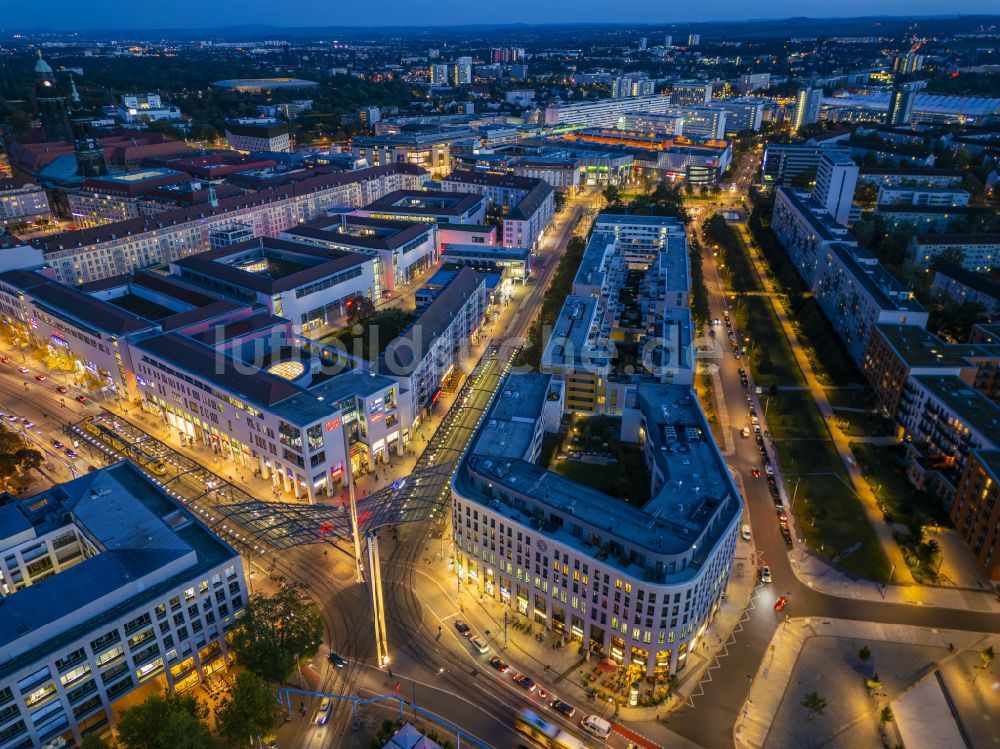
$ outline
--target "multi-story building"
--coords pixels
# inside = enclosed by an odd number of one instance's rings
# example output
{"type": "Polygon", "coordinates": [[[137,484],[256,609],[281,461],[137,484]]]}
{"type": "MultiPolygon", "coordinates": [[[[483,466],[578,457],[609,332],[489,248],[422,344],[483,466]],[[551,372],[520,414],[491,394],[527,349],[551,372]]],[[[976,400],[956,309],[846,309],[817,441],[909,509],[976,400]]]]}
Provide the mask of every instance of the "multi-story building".
{"type": "Polygon", "coordinates": [[[553,156],[525,156],[517,159],[513,166],[513,172],[515,176],[535,180],[543,180],[556,190],[563,192],[570,196],[574,196],[580,188],[584,173],[584,169],[580,159],[570,156],[565,157],[553,156]]]}
{"type": "Polygon", "coordinates": [[[812,197],[838,225],[847,226],[851,217],[854,195],[857,181],[858,169],[851,158],[839,153],[824,153],[821,157],[817,168],[815,184],[812,197]]]}
{"type": "Polygon", "coordinates": [[[279,117],[287,121],[293,120],[306,112],[311,111],[313,107],[313,100],[309,99],[296,99],[289,102],[263,105],[257,105],[256,109],[259,114],[266,117],[275,118],[279,117]]]}
{"type": "Polygon", "coordinates": [[[352,141],[352,153],[357,158],[363,158],[370,165],[375,166],[405,163],[416,165],[425,169],[434,177],[440,177],[452,170],[451,153],[453,145],[474,144],[479,140],[477,134],[469,128],[425,128],[409,131],[382,135],[358,137],[352,141]]]}
{"type": "Polygon", "coordinates": [[[0,180],[0,229],[36,221],[50,219],[52,215],[47,193],[41,186],[30,183],[20,185],[11,180],[0,180]]]}
{"type": "Polygon", "coordinates": [[[860,168],[858,181],[862,184],[871,184],[888,188],[905,187],[960,188],[966,174],[959,170],[944,170],[920,168],[895,169],[873,168],[860,168]]]}
{"type": "Polygon", "coordinates": [[[554,216],[554,189],[544,180],[474,171],[462,170],[454,172],[441,182],[442,190],[482,194],[486,198],[488,210],[501,216],[503,221],[503,246],[537,248],[542,235],[554,216]]]}
{"type": "Polygon", "coordinates": [[[938,234],[934,235],[917,235],[912,238],[909,248],[914,264],[919,267],[926,268],[936,262],[938,258],[951,259],[959,262],[965,270],[976,272],[987,271],[1000,266],[1000,234],[938,234]]]}
{"type": "Polygon", "coordinates": [[[907,471],[909,478],[916,486],[933,492],[943,500],[948,507],[952,506],[958,484],[968,464],[970,455],[976,450],[997,450],[1000,446],[1000,407],[979,390],[969,385],[957,376],[918,375],[910,378],[910,383],[900,403],[898,418],[907,435],[908,462],[907,471]]]}
{"type": "Polygon", "coordinates": [[[254,233],[252,227],[238,222],[233,222],[232,224],[226,225],[213,230],[209,234],[209,247],[213,250],[234,245],[254,239],[254,233]]]}
{"type": "Polygon", "coordinates": [[[644,112],[628,112],[621,115],[616,124],[618,129],[626,131],[643,131],[665,136],[680,136],[684,134],[684,119],[682,111],[677,108],[671,108],[668,112],[655,114],[644,112]]]}
{"type": "Polygon", "coordinates": [[[114,108],[114,115],[121,122],[125,124],[131,124],[154,121],[179,122],[183,121],[183,115],[180,109],[175,105],[163,102],[159,94],[153,93],[139,93],[135,94],[125,94],[120,97],[120,104],[114,108]]]}
{"type": "Polygon", "coordinates": [[[685,137],[707,140],[722,140],[726,135],[728,111],[720,107],[715,107],[690,105],[672,107],[667,113],[679,117],[682,123],[681,131],[685,137]]]}
{"type": "Polygon", "coordinates": [[[444,244],[441,251],[441,261],[443,265],[468,266],[483,274],[499,273],[508,278],[525,283],[530,276],[531,270],[531,250],[527,248],[458,244],[444,244]]]}
{"type": "Polygon", "coordinates": [[[548,376],[518,374],[509,376],[452,480],[452,517],[457,576],[470,590],[495,598],[516,615],[541,624],[592,652],[648,676],[666,677],[685,668],[689,654],[698,646],[724,595],[735,552],[742,501],[712,439],[704,416],[689,386],[640,383],[623,419],[623,440],[641,444],[650,476],[650,500],[637,506],[577,483],[536,464],[543,431],[550,428],[548,407],[560,398],[548,376]]]}
{"type": "Polygon", "coordinates": [[[436,401],[442,382],[467,352],[472,338],[481,325],[486,308],[486,289],[483,276],[464,266],[421,313],[408,330],[390,343],[377,363],[376,371],[400,383],[401,396],[409,399],[410,413],[416,415],[431,407],[436,401]]]}
{"type": "Polygon", "coordinates": [[[950,262],[939,262],[934,268],[934,279],[931,286],[931,294],[938,299],[947,303],[956,304],[971,303],[979,306],[990,319],[995,319],[1000,312],[1000,283],[991,280],[984,274],[964,269],[960,264],[950,262]]]}
{"type": "Polygon", "coordinates": [[[928,314],[915,299],[912,293],[883,268],[873,254],[859,247],[834,243],[825,248],[818,267],[813,292],[833,326],[842,339],[856,364],[861,365],[873,326],[877,323],[891,323],[916,326],[922,328],[927,324],[928,314]]]}
{"type": "Polygon", "coordinates": [[[808,286],[815,282],[817,265],[824,249],[834,243],[855,244],[846,228],[834,222],[826,210],[808,195],[783,187],[778,187],[775,192],[775,201],[772,216],[772,229],[788,253],[793,263],[808,286]]]}
{"type": "Polygon", "coordinates": [[[84,283],[124,274],[208,250],[210,232],[237,222],[251,226],[255,236],[276,236],[286,229],[325,216],[328,207],[361,207],[395,190],[418,188],[426,178],[424,170],[406,163],[333,174],[325,174],[245,196],[221,199],[214,205],[179,209],[84,230],[51,235],[32,240],[31,244],[42,251],[59,281],[71,284],[84,283]]]}
{"type": "Polygon", "coordinates": [[[396,221],[359,216],[343,213],[334,213],[330,216],[282,231],[281,238],[327,248],[370,256],[375,264],[375,301],[392,293],[400,286],[407,284],[418,274],[436,263],[440,244],[437,225],[420,220],[396,221]]]}
{"type": "Polygon", "coordinates": [[[454,72],[453,84],[457,86],[471,85],[472,81],[472,57],[458,57],[453,68],[454,72]]]}
{"type": "Polygon", "coordinates": [[[611,94],[613,98],[621,98],[645,96],[650,96],[655,94],[656,82],[648,78],[641,76],[620,76],[612,79],[611,88],[611,94]]]}
{"type": "Polygon", "coordinates": [[[688,38],[688,47],[695,47],[700,45],[700,34],[690,34],[688,38]]]}
{"type": "Polygon", "coordinates": [[[379,219],[394,221],[420,221],[431,224],[480,224],[485,221],[487,201],[479,194],[466,190],[460,192],[448,189],[443,183],[441,190],[398,190],[387,194],[354,212],[358,215],[379,219]]]}
{"type": "Polygon", "coordinates": [[[741,132],[752,131],[759,131],[763,122],[764,101],[756,99],[743,98],[711,100],[709,107],[724,110],[727,114],[724,129],[724,136],[734,136],[741,132]]]}
{"type": "Polygon", "coordinates": [[[671,104],[670,96],[654,95],[623,98],[619,99],[611,98],[594,101],[575,102],[549,106],[540,113],[540,124],[551,127],[570,126],[593,127],[614,127],[620,115],[627,112],[665,113],[671,104]]]}
{"type": "Polygon", "coordinates": [[[803,87],[797,94],[791,128],[793,132],[797,132],[804,126],[818,121],[822,97],[822,88],[803,87]]]}
{"type": "Polygon", "coordinates": [[[910,124],[913,118],[914,107],[918,93],[924,84],[920,82],[906,82],[894,84],[886,117],[886,123],[892,126],[900,126],[910,124]]]}
{"type": "Polygon", "coordinates": [[[1000,343],[971,342],[966,344],[949,344],[931,332],[917,326],[880,323],[872,327],[861,368],[872,387],[878,404],[894,419],[898,416],[900,405],[909,386],[911,377],[919,375],[955,376],[981,390],[989,397],[996,399],[995,387],[997,370],[1000,365],[1000,343]]]}
{"type": "Polygon", "coordinates": [[[743,73],[740,77],[738,86],[741,94],[744,94],[768,88],[770,84],[770,73],[743,73]]]}
{"type": "Polygon", "coordinates": [[[917,186],[897,186],[893,187],[879,186],[877,198],[877,203],[883,205],[904,205],[946,207],[965,206],[969,204],[970,194],[965,190],[953,188],[925,187],[917,186]]]}
{"type": "Polygon", "coordinates": [[[876,204],[875,215],[882,219],[888,232],[903,232],[921,234],[947,233],[958,227],[960,223],[981,218],[992,219],[994,211],[990,206],[956,206],[876,204]]]}
{"type": "Polygon", "coordinates": [[[318,247],[301,242],[262,237],[180,259],[169,264],[171,273],[186,282],[249,305],[260,305],[273,315],[291,320],[293,332],[297,334],[328,326],[343,319],[348,309],[346,305],[352,297],[361,296],[376,302],[382,297],[375,259],[367,255],[318,247]]]}
{"type": "Polygon", "coordinates": [[[292,150],[289,125],[282,120],[272,117],[248,118],[228,118],[225,123],[225,133],[228,145],[234,150],[242,152],[259,152],[263,151],[282,152],[288,152],[292,150]]]}
{"type": "Polygon", "coordinates": [[[6,494],[0,504],[0,551],[5,559],[0,571],[0,608],[0,708],[3,712],[2,742],[6,749],[77,744],[85,734],[102,731],[115,720],[117,703],[136,689],[156,685],[158,691],[187,689],[228,662],[226,636],[236,624],[249,595],[240,555],[208,529],[197,516],[129,462],[121,462],[19,501],[6,494]]]}
{"type": "Polygon", "coordinates": [[[690,384],[693,378],[692,333],[689,306],[690,272],[684,228],[673,218],[600,214],[570,291],[541,356],[541,368],[564,383],[566,410],[580,412],[620,415],[634,386],[637,372],[667,383],[690,384]],[[642,340],[645,347],[637,358],[635,372],[619,367],[617,344],[631,339],[642,340]]]}
{"type": "Polygon", "coordinates": [[[796,177],[813,172],[818,169],[820,159],[824,154],[833,153],[849,157],[849,149],[832,145],[784,144],[766,144],[762,166],[762,179],[764,184],[789,186],[796,177]]]}
{"type": "Polygon", "coordinates": [[[89,178],[78,189],[66,193],[72,218],[79,226],[90,227],[117,222],[139,217],[142,213],[140,202],[147,193],[157,188],[189,181],[189,176],[183,172],[164,168],[153,168],[142,171],[89,178]]]}
{"type": "Polygon", "coordinates": [[[950,514],[957,530],[964,538],[990,580],[1000,581],[1000,512],[1000,450],[973,450],[970,454],[963,474],[959,481],[950,514]]]}
{"type": "Polygon", "coordinates": [[[688,81],[679,81],[672,84],[671,99],[672,105],[676,107],[704,107],[711,101],[713,93],[713,86],[712,82],[688,81]]]}

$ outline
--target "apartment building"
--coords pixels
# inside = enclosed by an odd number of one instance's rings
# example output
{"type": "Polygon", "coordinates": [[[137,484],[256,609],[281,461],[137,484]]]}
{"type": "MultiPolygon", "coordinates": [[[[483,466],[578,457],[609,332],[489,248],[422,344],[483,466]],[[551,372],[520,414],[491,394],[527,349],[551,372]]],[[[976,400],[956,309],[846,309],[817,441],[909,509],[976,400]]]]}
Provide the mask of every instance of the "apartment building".
{"type": "Polygon", "coordinates": [[[742,502],[711,438],[703,413],[688,386],[640,383],[623,419],[623,440],[641,443],[650,475],[650,499],[639,507],[575,482],[534,463],[546,423],[546,407],[559,400],[552,381],[539,375],[510,374],[452,480],[452,514],[456,556],[455,574],[468,590],[496,599],[514,615],[543,626],[586,648],[595,658],[606,657],[645,676],[662,678],[683,670],[692,651],[698,647],[726,589],[734,555],[742,502]]]}
{"type": "Polygon", "coordinates": [[[953,304],[963,304],[968,303],[978,305],[990,319],[996,318],[1000,312],[1000,283],[991,280],[984,274],[967,270],[957,263],[941,262],[935,266],[934,277],[931,287],[931,294],[938,299],[953,304]]]}
{"type": "Polygon", "coordinates": [[[850,149],[832,144],[813,145],[807,144],[780,144],[768,143],[765,147],[762,165],[762,180],[765,185],[776,185],[789,186],[795,178],[815,172],[818,168],[821,157],[827,153],[835,153],[846,156],[850,155],[850,149]]]}
{"type": "Polygon", "coordinates": [[[441,182],[442,191],[477,193],[487,199],[487,209],[503,217],[503,233],[502,242],[504,247],[528,247],[536,250],[545,230],[551,222],[554,215],[554,190],[545,180],[463,170],[454,172],[441,182]]]}
{"type": "Polygon", "coordinates": [[[352,153],[355,157],[364,159],[371,166],[382,166],[398,164],[411,164],[424,169],[434,178],[442,177],[452,170],[451,154],[453,147],[461,144],[478,145],[478,136],[470,127],[456,128],[421,128],[383,135],[357,137],[352,140],[352,153]]]}
{"type": "Polygon", "coordinates": [[[486,288],[483,276],[468,267],[463,267],[420,314],[411,326],[388,346],[377,362],[376,369],[379,373],[398,382],[401,394],[409,399],[408,407],[414,416],[422,413],[436,402],[442,382],[467,352],[471,339],[480,328],[486,309],[486,288]]]}
{"type": "Polygon", "coordinates": [[[927,268],[940,258],[957,260],[964,270],[975,272],[987,271],[1000,266],[1000,234],[918,234],[912,238],[909,247],[913,262],[918,267],[927,268]]]}
{"type": "Polygon", "coordinates": [[[832,244],[853,245],[853,240],[845,227],[834,222],[824,207],[806,194],[780,186],[775,191],[775,201],[772,216],[772,229],[788,253],[797,270],[807,285],[812,286],[815,280],[819,260],[826,248],[832,244]]]}
{"type": "Polygon", "coordinates": [[[910,186],[898,186],[888,187],[880,184],[877,196],[877,203],[883,205],[953,207],[969,205],[970,194],[965,190],[953,188],[910,186]]]}
{"type": "Polygon", "coordinates": [[[950,513],[956,529],[964,538],[990,580],[1000,582],[1000,491],[1000,450],[973,450],[970,454],[963,474],[959,482],[950,513]]]}
{"type": "Polygon", "coordinates": [[[620,115],[626,112],[640,112],[665,113],[670,106],[671,97],[662,95],[611,98],[589,101],[557,104],[546,107],[540,114],[539,120],[540,124],[550,127],[572,126],[589,127],[614,127],[620,115]]]}
{"type": "Polygon", "coordinates": [[[480,195],[467,190],[460,192],[444,189],[440,190],[398,190],[388,194],[356,211],[356,215],[392,221],[420,221],[431,224],[482,224],[485,220],[487,202],[480,195]]]}
{"type": "Polygon", "coordinates": [[[918,375],[954,376],[979,389],[995,401],[997,395],[994,390],[997,370],[1000,365],[1000,342],[994,343],[973,342],[949,344],[931,332],[917,326],[883,323],[874,325],[869,336],[868,345],[861,368],[872,387],[879,405],[893,418],[897,417],[903,396],[910,384],[910,377],[918,375]]]}
{"type": "Polygon", "coordinates": [[[220,199],[217,204],[178,209],[83,230],[51,235],[31,240],[31,244],[41,250],[59,281],[69,284],[79,284],[125,274],[208,250],[210,233],[237,222],[251,227],[255,236],[276,236],[286,229],[326,216],[327,209],[333,207],[359,207],[399,189],[417,189],[427,177],[421,168],[403,164],[335,174],[326,174],[244,196],[220,199]]]}
{"type": "Polygon", "coordinates": [[[115,704],[138,688],[154,686],[171,691],[189,688],[228,661],[226,640],[247,600],[247,583],[239,553],[204,526],[198,517],[129,462],[120,462],[20,501],[6,494],[0,504],[0,588],[0,741],[6,749],[75,744],[87,733],[100,732],[114,720],[115,704]]]}
{"type": "Polygon", "coordinates": [[[137,172],[109,175],[87,179],[78,190],[68,191],[67,198],[72,217],[78,226],[86,228],[140,217],[143,213],[140,202],[147,193],[157,188],[189,181],[189,176],[183,172],[164,168],[154,168],[137,172]]]}
{"type": "Polygon", "coordinates": [[[908,464],[907,471],[910,480],[918,487],[931,491],[941,498],[948,508],[952,507],[957,488],[973,450],[997,450],[1000,446],[1000,407],[980,391],[955,376],[919,375],[910,378],[910,385],[900,402],[898,418],[907,435],[908,464]]]}

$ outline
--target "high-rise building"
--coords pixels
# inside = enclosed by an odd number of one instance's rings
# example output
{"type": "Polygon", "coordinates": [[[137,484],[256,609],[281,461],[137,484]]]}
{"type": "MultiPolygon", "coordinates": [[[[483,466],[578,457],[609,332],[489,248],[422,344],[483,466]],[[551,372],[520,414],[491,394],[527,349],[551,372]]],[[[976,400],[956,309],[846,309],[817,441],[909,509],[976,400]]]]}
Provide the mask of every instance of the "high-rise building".
{"type": "Polygon", "coordinates": [[[515,63],[525,60],[525,48],[509,47],[507,48],[493,48],[491,52],[492,63],[502,64],[515,63]]]}
{"type": "Polygon", "coordinates": [[[909,75],[923,68],[924,56],[912,50],[904,55],[900,55],[894,58],[893,71],[898,75],[909,75]]]}
{"type": "Polygon", "coordinates": [[[665,35],[663,45],[666,47],[672,47],[673,45],[673,39],[672,35],[665,35]]]}
{"type": "Polygon", "coordinates": [[[449,81],[448,68],[450,67],[446,64],[432,64],[429,69],[430,83],[434,85],[448,85],[449,81]]]}
{"type": "Polygon", "coordinates": [[[887,125],[909,125],[912,119],[915,100],[921,86],[920,82],[897,82],[893,87],[886,119],[887,125]]]}
{"type": "Polygon", "coordinates": [[[822,89],[818,88],[804,87],[797,94],[795,110],[791,128],[793,132],[797,132],[805,125],[817,122],[819,118],[819,114],[822,94],[822,89]]]}
{"type": "Polygon", "coordinates": [[[653,95],[655,92],[655,81],[644,77],[628,76],[624,76],[612,79],[612,98],[622,98],[653,95]]]}
{"type": "Polygon", "coordinates": [[[700,42],[700,34],[690,34],[688,38],[688,46],[691,47],[699,46],[700,42]]]}
{"type": "Polygon", "coordinates": [[[834,221],[843,226],[848,226],[859,170],[851,158],[841,153],[824,153],[821,157],[817,168],[815,185],[812,196],[824,208],[834,221]]]}
{"type": "Polygon", "coordinates": [[[770,83],[770,73],[746,73],[741,75],[739,82],[739,91],[744,94],[759,90],[766,89],[770,83]]]}
{"type": "Polygon", "coordinates": [[[59,91],[56,85],[55,76],[52,69],[39,52],[39,58],[35,66],[34,72],[36,84],[36,99],[39,116],[46,141],[73,141],[73,135],[68,116],[67,100],[59,91]]]}
{"type": "Polygon", "coordinates": [[[678,81],[673,84],[670,103],[674,106],[706,106],[712,98],[713,90],[713,84],[709,82],[691,81],[678,81]]]}
{"type": "Polygon", "coordinates": [[[640,37],[638,44],[638,48],[641,50],[645,50],[647,47],[648,41],[647,37],[640,37]]]}
{"type": "Polygon", "coordinates": [[[472,84],[472,57],[459,57],[456,61],[454,70],[455,72],[454,84],[459,86],[472,84]]]}

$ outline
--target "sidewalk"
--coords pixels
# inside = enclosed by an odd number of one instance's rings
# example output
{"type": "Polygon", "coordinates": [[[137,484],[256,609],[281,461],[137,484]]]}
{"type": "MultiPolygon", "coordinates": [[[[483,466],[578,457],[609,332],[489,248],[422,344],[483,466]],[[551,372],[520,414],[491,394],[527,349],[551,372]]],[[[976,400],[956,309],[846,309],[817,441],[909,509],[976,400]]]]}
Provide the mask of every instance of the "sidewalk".
{"type": "Polygon", "coordinates": [[[796,550],[789,555],[792,570],[800,582],[819,592],[843,598],[922,606],[1000,613],[1000,602],[996,593],[990,590],[912,584],[893,584],[885,586],[882,582],[854,579],[834,569],[798,544],[796,550]]]}
{"type": "MultiPolygon", "coordinates": [[[[865,478],[861,475],[849,446],[850,439],[836,426],[833,409],[820,382],[816,376],[811,363],[805,353],[792,324],[782,304],[775,304],[775,296],[769,296],[769,302],[821,415],[850,480],[861,502],[865,513],[889,561],[894,566],[896,578],[902,582],[914,582],[901,550],[892,535],[892,531],[878,507],[876,499],[865,478]]],[[[760,281],[769,294],[775,294],[774,285],[763,267],[760,256],[750,249],[750,241],[745,224],[738,224],[737,230],[760,281]]]]}
{"type": "MultiPolygon", "coordinates": [[[[793,688],[791,682],[794,668],[807,641],[814,637],[832,637],[863,641],[884,642],[938,648],[949,654],[948,658],[957,657],[963,649],[978,648],[984,637],[979,633],[942,630],[906,625],[892,625],[834,619],[806,618],[787,619],[774,633],[768,651],[769,655],[762,661],[753,678],[747,700],[741,707],[740,716],[734,727],[734,745],[739,749],[758,749],[765,746],[770,731],[787,692],[793,688]],[[948,650],[949,642],[957,648],[952,654],[948,650]]],[[[826,699],[833,699],[836,695],[826,694],[826,699]]]]}

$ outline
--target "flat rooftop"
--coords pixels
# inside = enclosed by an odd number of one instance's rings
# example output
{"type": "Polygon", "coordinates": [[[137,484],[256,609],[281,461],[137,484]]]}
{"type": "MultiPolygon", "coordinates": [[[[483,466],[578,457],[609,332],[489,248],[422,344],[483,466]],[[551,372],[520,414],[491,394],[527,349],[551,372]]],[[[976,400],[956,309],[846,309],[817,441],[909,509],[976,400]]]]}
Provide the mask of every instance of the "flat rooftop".
{"type": "Polygon", "coordinates": [[[916,375],[914,379],[953,411],[963,423],[990,439],[996,447],[1000,441],[1000,407],[980,391],[969,385],[956,376],[916,375]]]}
{"type": "Polygon", "coordinates": [[[271,294],[287,291],[371,261],[355,253],[313,247],[305,243],[279,239],[260,237],[251,240],[182,258],[172,263],[180,270],[182,277],[197,276],[216,279],[238,287],[271,294]]]}
{"type": "Polygon", "coordinates": [[[858,246],[839,243],[835,243],[830,246],[831,251],[839,258],[842,264],[848,271],[869,293],[881,309],[920,312],[925,311],[909,289],[900,282],[877,261],[873,262],[875,256],[867,250],[858,246]]]}
{"type": "MultiPolygon", "coordinates": [[[[682,579],[689,576],[714,547],[723,530],[737,520],[742,506],[691,389],[685,386],[646,384],[639,386],[638,405],[647,422],[647,431],[658,449],[653,451],[667,478],[660,491],[640,508],[513,456],[509,440],[524,439],[518,432],[498,432],[490,422],[513,423],[496,417],[512,408],[520,416],[520,405],[509,406],[506,382],[454,480],[458,493],[512,519],[537,529],[548,538],[594,557],[601,550],[592,538],[599,535],[601,542],[615,540],[629,550],[638,547],[652,556],[682,555],[697,546],[692,564],[667,578],[682,579]],[[530,503],[507,497],[504,488],[530,498],[530,503]],[[488,495],[482,489],[485,483],[492,487],[488,495]]],[[[602,562],[642,578],[651,565],[611,555],[602,562]]],[[[526,386],[516,383],[514,389],[528,388],[525,405],[531,403],[538,417],[537,393],[544,397],[547,390],[530,383],[526,386]]]]}
{"type": "Polygon", "coordinates": [[[308,242],[317,241],[323,244],[335,243],[350,248],[358,248],[366,250],[393,250],[419,238],[423,238],[431,230],[426,223],[383,219],[342,214],[319,219],[289,229],[281,233],[283,237],[308,242]]]}
{"type": "Polygon", "coordinates": [[[591,341],[591,328],[594,323],[600,301],[598,297],[568,295],[542,355],[543,366],[554,366],[581,365],[585,368],[606,364],[609,356],[604,349],[596,349],[589,345],[591,341]]]}
{"type": "Polygon", "coordinates": [[[236,551],[201,524],[131,463],[124,461],[60,485],[20,502],[6,495],[7,515],[13,506],[25,520],[39,536],[73,525],[98,545],[99,553],[39,582],[17,591],[4,599],[0,619],[0,679],[47,656],[186,582],[231,559],[238,560],[236,551]],[[109,604],[97,615],[81,620],[79,610],[103,600],[109,604]]]}
{"type": "Polygon", "coordinates": [[[396,190],[366,206],[366,210],[407,213],[419,215],[438,215],[461,216],[476,208],[483,200],[481,195],[469,193],[461,193],[430,190],[396,190]]]}
{"type": "Polygon", "coordinates": [[[458,244],[444,244],[441,251],[442,257],[447,256],[470,257],[503,260],[518,260],[525,261],[530,257],[531,249],[527,248],[458,244]]]}
{"type": "Polygon", "coordinates": [[[948,344],[931,332],[917,326],[905,325],[877,324],[875,327],[909,369],[930,367],[955,368],[970,366],[968,359],[972,357],[985,357],[1000,356],[1000,344],[948,344]]]}

